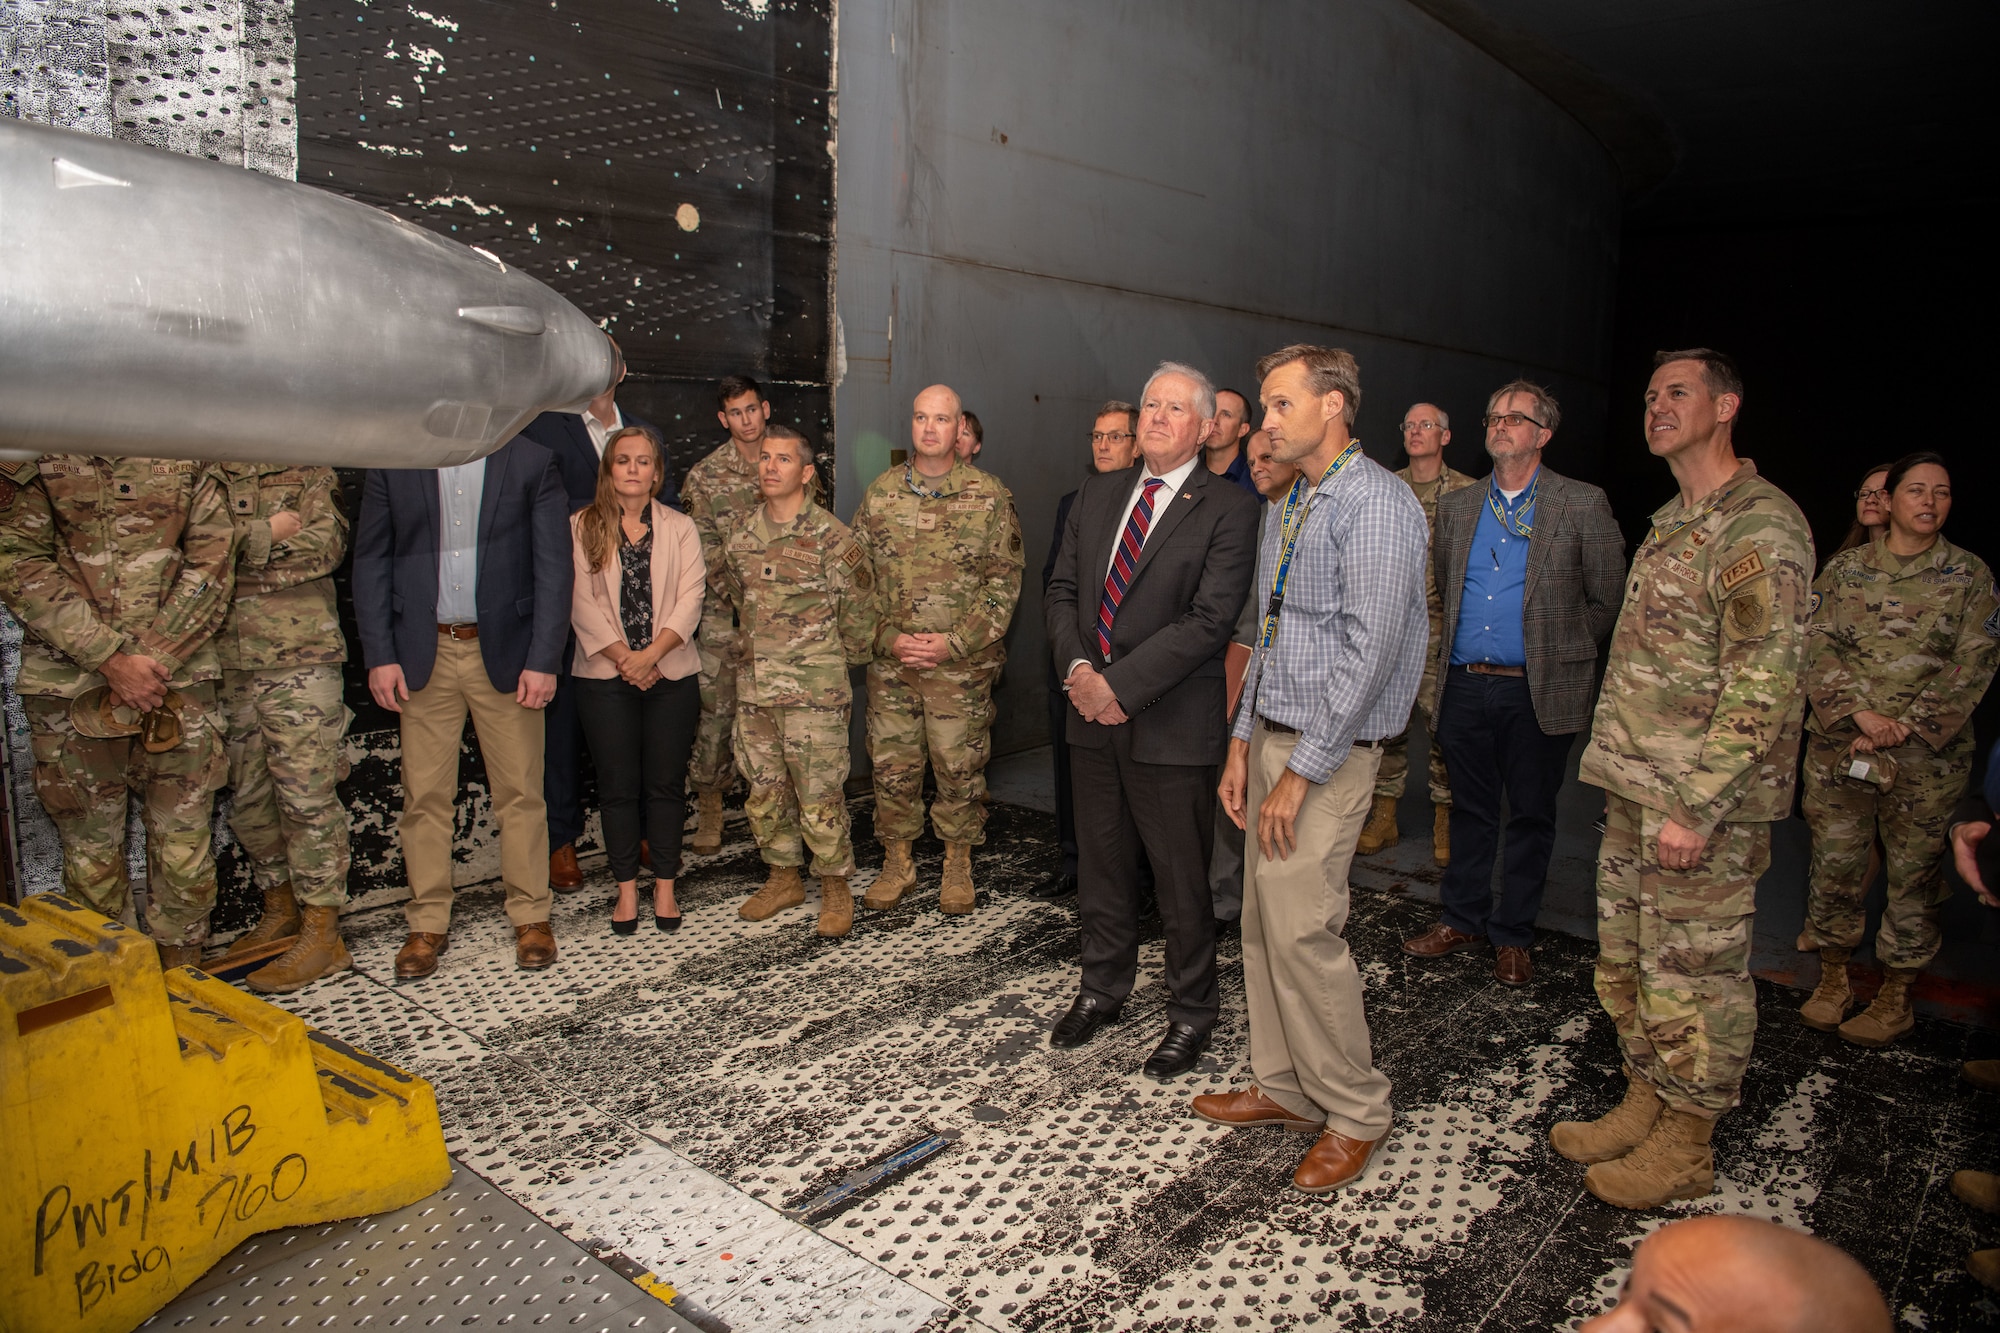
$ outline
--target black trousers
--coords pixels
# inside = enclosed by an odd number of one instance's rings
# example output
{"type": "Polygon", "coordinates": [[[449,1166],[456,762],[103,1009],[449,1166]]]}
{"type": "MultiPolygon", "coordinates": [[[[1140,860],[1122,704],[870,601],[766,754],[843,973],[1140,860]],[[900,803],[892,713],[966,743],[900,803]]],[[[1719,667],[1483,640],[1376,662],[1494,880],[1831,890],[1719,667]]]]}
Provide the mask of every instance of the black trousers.
{"type": "Polygon", "coordinates": [[[672,879],[680,872],[687,772],[699,716],[699,688],[696,676],[662,681],[643,691],[622,679],[574,678],[571,683],[577,699],[577,709],[597,773],[603,832],[613,878],[620,883],[637,877],[642,831],[651,829],[651,861],[656,877],[672,879]]]}
{"type": "Polygon", "coordinates": [[[1556,805],[1574,735],[1546,735],[1538,724],[1526,678],[1473,674],[1453,665],[1447,678],[1437,719],[1437,737],[1451,781],[1450,861],[1440,885],[1443,921],[1457,931],[1490,937],[1495,946],[1530,946],[1554,844],[1556,805]],[[1509,813],[1506,825],[1506,861],[1497,905],[1490,890],[1500,833],[1503,792],[1509,813]]]}
{"type": "Polygon", "coordinates": [[[1055,784],[1055,799],[1061,854],[1061,873],[1073,877],[1077,875],[1079,858],[1069,748],[1066,738],[1066,723],[1071,710],[1068,697],[1052,676],[1048,693],[1048,706],[1055,784]]]}
{"type": "Polygon", "coordinates": [[[1170,995],[1168,1018],[1205,1032],[1214,1026],[1219,1008],[1215,966],[1215,924],[1208,874],[1212,845],[1217,773],[1214,765],[1154,765],[1131,758],[1131,727],[1107,727],[1108,746],[1070,748],[1080,853],[1078,903],[1082,929],[1082,993],[1121,1006],[1134,987],[1137,967],[1142,869],[1149,861],[1154,872],[1154,889],[1165,928],[1164,971],[1170,995]]]}

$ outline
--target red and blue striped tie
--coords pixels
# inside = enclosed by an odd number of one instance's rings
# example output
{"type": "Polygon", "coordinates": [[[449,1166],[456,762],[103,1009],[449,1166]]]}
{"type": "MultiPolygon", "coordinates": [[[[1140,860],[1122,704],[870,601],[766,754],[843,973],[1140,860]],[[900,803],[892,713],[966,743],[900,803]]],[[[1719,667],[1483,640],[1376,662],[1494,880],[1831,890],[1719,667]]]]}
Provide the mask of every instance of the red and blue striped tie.
{"type": "Polygon", "coordinates": [[[1132,511],[1107,577],[1097,619],[1097,636],[1102,657],[1108,664],[1111,654],[1111,632],[1116,613],[1132,577],[1152,519],[1155,491],[1165,483],[1162,479],[1151,478],[1144,481],[1144,490],[1132,511]]]}

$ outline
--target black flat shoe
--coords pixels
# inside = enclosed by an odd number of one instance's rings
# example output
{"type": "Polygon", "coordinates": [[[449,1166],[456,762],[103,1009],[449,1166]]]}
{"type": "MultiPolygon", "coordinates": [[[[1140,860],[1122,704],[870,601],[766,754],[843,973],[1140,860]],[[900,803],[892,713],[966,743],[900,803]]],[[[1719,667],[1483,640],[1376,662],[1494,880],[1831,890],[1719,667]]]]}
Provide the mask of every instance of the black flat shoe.
{"type": "Polygon", "coordinates": [[[672,916],[663,916],[656,913],[654,919],[658,930],[664,932],[674,932],[680,928],[683,918],[681,914],[676,914],[672,916]]]}
{"type": "Polygon", "coordinates": [[[1143,1073],[1157,1081],[1166,1081],[1191,1070],[1209,1044],[1210,1034],[1183,1023],[1170,1023],[1164,1038],[1143,1067],[1143,1073]]]}
{"type": "Polygon", "coordinates": [[[1120,1008],[1107,1005],[1093,997],[1079,995],[1062,1018],[1051,1029],[1050,1046],[1060,1049],[1072,1049],[1087,1043],[1100,1028],[1116,1021],[1120,1015],[1120,1008]]]}
{"type": "Polygon", "coordinates": [[[1027,891],[1027,896],[1040,900],[1051,901],[1072,895],[1077,892],[1077,879],[1075,875],[1057,874],[1027,891]]]}
{"type": "Polygon", "coordinates": [[[613,919],[610,923],[612,932],[618,935],[631,935],[636,932],[639,919],[622,920],[613,919]]]}

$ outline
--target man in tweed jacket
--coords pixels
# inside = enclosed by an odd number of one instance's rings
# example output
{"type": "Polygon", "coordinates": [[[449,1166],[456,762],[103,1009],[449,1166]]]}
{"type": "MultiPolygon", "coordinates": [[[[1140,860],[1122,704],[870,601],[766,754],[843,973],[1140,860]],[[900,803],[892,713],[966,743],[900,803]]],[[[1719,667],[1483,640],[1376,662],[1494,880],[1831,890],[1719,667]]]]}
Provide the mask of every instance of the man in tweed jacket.
{"type": "Polygon", "coordinates": [[[1528,952],[1554,842],[1556,803],[1574,736],[1590,721],[1599,646],[1617,618],[1626,566],[1622,538],[1602,489],[1560,476],[1540,463],[1559,422],[1559,406],[1547,389],[1516,380],[1490,398],[1484,422],[1494,469],[1487,482],[1440,497],[1432,561],[1443,608],[1437,652],[1438,698],[1431,703],[1454,797],[1450,822],[1451,858],[1440,887],[1442,920],[1404,945],[1406,952],[1428,958],[1479,946],[1489,934],[1496,953],[1494,976],[1507,985],[1524,985],[1533,974],[1528,952]],[[1490,891],[1504,790],[1510,811],[1504,884],[1497,905],[1490,891]]]}

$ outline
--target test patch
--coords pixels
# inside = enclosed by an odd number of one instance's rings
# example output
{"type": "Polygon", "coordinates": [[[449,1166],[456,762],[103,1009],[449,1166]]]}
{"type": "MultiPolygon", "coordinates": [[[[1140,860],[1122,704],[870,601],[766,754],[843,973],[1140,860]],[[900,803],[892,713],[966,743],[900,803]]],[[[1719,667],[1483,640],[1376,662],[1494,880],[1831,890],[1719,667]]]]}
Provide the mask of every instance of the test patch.
{"type": "Polygon", "coordinates": [[[1720,572],[1719,581],[1724,593],[1729,592],[1745,581],[1767,571],[1759,551],[1754,549],[1720,572]]]}

